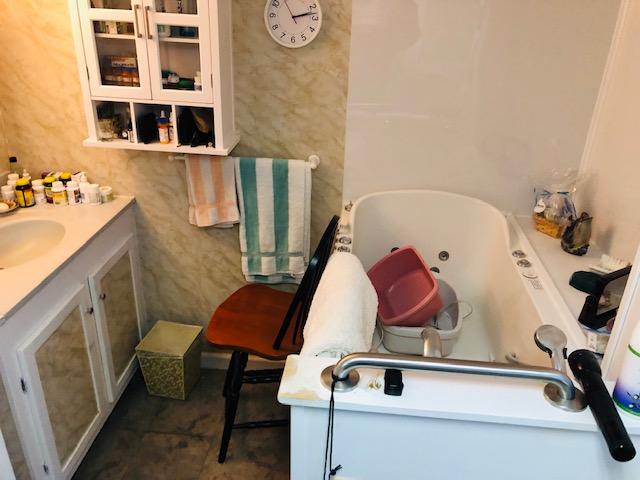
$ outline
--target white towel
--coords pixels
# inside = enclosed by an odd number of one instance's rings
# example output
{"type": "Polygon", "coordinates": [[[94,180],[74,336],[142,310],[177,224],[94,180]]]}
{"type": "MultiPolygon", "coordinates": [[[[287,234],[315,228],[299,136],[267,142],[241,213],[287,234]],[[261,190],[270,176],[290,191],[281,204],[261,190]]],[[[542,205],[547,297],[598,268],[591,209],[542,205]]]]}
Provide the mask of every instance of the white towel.
{"type": "Polygon", "coordinates": [[[242,257],[242,270],[248,282],[273,283],[297,283],[301,280],[309,260],[311,181],[310,165],[306,161],[245,157],[236,160],[236,178],[241,216],[241,220],[239,232],[242,257]]]}
{"type": "Polygon", "coordinates": [[[185,161],[187,173],[186,177],[187,183],[189,206],[189,222],[200,227],[214,226],[221,228],[229,228],[239,221],[239,212],[236,194],[234,158],[203,155],[188,155],[185,161]]]}
{"type": "Polygon", "coordinates": [[[366,352],[370,351],[377,315],[378,297],[359,259],[354,254],[337,252],[329,260],[314,296],[303,334],[304,342],[300,355],[315,356],[341,357],[354,352],[366,352]]]}

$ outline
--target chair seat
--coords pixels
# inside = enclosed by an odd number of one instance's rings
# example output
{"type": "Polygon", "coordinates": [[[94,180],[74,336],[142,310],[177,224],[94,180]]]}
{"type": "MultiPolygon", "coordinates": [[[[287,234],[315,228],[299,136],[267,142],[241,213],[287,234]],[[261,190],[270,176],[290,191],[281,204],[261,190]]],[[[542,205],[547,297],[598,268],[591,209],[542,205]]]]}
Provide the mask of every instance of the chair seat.
{"type": "Polygon", "coordinates": [[[251,284],[240,288],[225,300],[215,311],[209,323],[206,333],[207,340],[216,347],[227,349],[244,351],[271,360],[284,360],[289,354],[299,352],[302,342],[294,345],[291,338],[291,332],[286,335],[279,351],[273,348],[274,339],[292,301],[294,294],[277,290],[264,285],[251,284]]]}

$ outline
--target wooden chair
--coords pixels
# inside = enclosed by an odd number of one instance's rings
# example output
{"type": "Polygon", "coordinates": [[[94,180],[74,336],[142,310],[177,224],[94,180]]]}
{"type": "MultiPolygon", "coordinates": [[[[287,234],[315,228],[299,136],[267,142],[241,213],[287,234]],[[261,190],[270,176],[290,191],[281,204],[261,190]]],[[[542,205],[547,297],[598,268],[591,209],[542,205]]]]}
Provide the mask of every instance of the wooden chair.
{"type": "Polygon", "coordinates": [[[283,426],[288,425],[288,420],[266,420],[234,423],[242,384],[276,383],[281,380],[283,369],[245,370],[249,353],[270,360],[284,360],[290,354],[299,352],[302,345],[302,333],[313,297],[332,250],[339,219],[336,215],[329,223],[311,259],[300,284],[295,294],[276,290],[265,285],[251,284],[242,287],[227,298],[215,311],[206,330],[206,338],[214,346],[233,351],[226,375],[222,394],[225,399],[225,419],[218,459],[219,464],[225,461],[232,430],[238,429],[283,426]]]}

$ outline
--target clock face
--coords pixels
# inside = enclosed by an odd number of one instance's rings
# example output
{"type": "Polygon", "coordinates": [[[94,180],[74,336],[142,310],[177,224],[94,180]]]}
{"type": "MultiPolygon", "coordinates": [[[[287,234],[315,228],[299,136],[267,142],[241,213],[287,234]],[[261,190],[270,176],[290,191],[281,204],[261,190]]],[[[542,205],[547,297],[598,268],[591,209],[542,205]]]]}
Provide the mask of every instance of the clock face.
{"type": "Polygon", "coordinates": [[[272,38],[278,43],[289,48],[299,48],[307,45],[316,38],[320,30],[322,22],[322,14],[318,0],[268,0],[265,7],[265,25],[272,38]]]}

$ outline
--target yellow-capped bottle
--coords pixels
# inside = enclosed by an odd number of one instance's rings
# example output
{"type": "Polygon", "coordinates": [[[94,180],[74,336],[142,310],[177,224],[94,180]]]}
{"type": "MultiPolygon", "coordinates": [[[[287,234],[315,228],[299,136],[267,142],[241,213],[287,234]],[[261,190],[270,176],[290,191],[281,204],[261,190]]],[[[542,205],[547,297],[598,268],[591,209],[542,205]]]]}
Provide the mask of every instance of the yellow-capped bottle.
{"type": "Polygon", "coordinates": [[[31,207],[35,205],[35,199],[33,190],[29,180],[26,178],[21,178],[16,181],[15,192],[16,196],[16,200],[19,206],[23,208],[31,207]]]}

